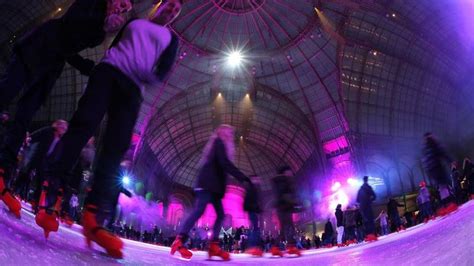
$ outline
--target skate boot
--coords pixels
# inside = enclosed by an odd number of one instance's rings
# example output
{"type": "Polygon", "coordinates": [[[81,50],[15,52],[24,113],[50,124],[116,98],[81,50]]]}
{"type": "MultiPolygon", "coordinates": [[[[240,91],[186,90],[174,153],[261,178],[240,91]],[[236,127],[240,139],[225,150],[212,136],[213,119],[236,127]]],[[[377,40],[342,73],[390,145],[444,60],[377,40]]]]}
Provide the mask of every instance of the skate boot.
{"type": "Polygon", "coordinates": [[[444,206],[440,208],[436,211],[436,215],[440,217],[442,217],[446,215],[447,213],[446,207],[444,206]]]}
{"type": "Polygon", "coordinates": [[[43,184],[42,191],[40,197],[39,203],[38,212],[35,217],[36,224],[42,228],[46,239],[49,237],[49,232],[57,232],[59,227],[59,223],[57,219],[58,217],[58,213],[56,209],[58,202],[62,201],[62,194],[60,193],[55,204],[53,208],[48,208],[47,199],[48,183],[46,180],[43,184]]]}
{"type": "Polygon", "coordinates": [[[301,256],[301,251],[299,249],[294,246],[289,246],[288,249],[287,253],[289,254],[287,255],[294,255],[301,256]]]}
{"type": "Polygon", "coordinates": [[[219,247],[219,243],[216,241],[212,241],[209,248],[208,255],[209,259],[211,259],[215,256],[220,257],[225,261],[229,261],[230,260],[230,256],[229,253],[223,250],[219,247]]]}
{"type": "Polygon", "coordinates": [[[378,240],[377,236],[374,234],[368,234],[364,240],[367,242],[372,242],[378,240]]]}
{"type": "Polygon", "coordinates": [[[60,221],[66,225],[66,226],[70,228],[74,223],[74,221],[67,213],[63,212],[60,217],[60,221]]]}
{"type": "Polygon", "coordinates": [[[470,200],[474,200],[474,194],[471,194],[470,196],[470,200]]]}
{"type": "Polygon", "coordinates": [[[21,207],[21,203],[12,195],[10,190],[5,186],[4,179],[4,173],[5,173],[4,169],[0,168],[0,198],[7,206],[10,212],[13,213],[19,220],[21,217],[20,213],[21,207]]]}
{"type": "Polygon", "coordinates": [[[272,256],[276,256],[283,257],[283,253],[282,252],[279,248],[279,247],[276,246],[272,246],[270,250],[270,252],[272,256]]]}
{"type": "Polygon", "coordinates": [[[262,257],[263,255],[263,250],[261,248],[257,247],[251,247],[253,248],[249,248],[246,252],[246,253],[256,257],[262,257]]]}
{"type": "Polygon", "coordinates": [[[83,227],[83,234],[86,238],[86,242],[89,247],[91,247],[92,241],[104,248],[109,256],[120,259],[123,258],[122,250],[123,246],[123,243],[121,239],[97,224],[96,215],[98,211],[97,207],[93,205],[87,205],[84,212],[82,221],[83,227]]]}
{"type": "Polygon", "coordinates": [[[179,235],[178,235],[172,244],[170,254],[173,255],[174,255],[177,250],[180,253],[181,257],[187,260],[191,259],[192,255],[193,255],[191,251],[184,247],[183,242],[183,237],[179,235]]]}
{"type": "Polygon", "coordinates": [[[457,204],[456,204],[453,202],[452,202],[448,204],[445,209],[446,210],[446,214],[448,214],[457,210],[458,208],[457,204]]]}

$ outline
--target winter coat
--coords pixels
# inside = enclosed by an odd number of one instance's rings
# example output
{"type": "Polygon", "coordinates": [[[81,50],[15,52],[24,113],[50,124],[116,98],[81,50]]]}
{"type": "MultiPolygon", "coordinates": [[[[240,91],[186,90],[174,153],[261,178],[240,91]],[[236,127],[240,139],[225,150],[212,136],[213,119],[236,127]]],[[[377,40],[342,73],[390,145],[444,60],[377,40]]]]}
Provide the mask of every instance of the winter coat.
{"type": "Polygon", "coordinates": [[[260,200],[261,190],[259,186],[254,184],[250,184],[246,186],[246,194],[244,200],[244,210],[248,212],[258,213],[262,213],[261,203],[260,200]]]}
{"type": "Polygon", "coordinates": [[[358,192],[357,199],[357,201],[361,206],[362,207],[370,205],[376,198],[375,192],[373,190],[371,186],[366,183],[364,183],[361,187],[358,192]]]}
{"type": "Polygon", "coordinates": [[[278,211],[289,212],[295,212],[300,206],[299,202],[297,199],[296,191],[294,182],[292,177],[282,175],[278,175],[272,179],[273,190],[274,190],[276,200],[275,201],[275,206],[278,211]]]}
{"type": "Polygon", "coordinates": [[[427,175],[434,180],[440,184],[449,185],[451,184],[450,178],[445,167],[444,162],[450,163],[452,160],[442,146],[434,139],[431,138],[426,141],[423,151],[423,166],[427,175]]]}
{"type": "Polygon", "coordinates": [[[344,220],[344,225],[347,229],[347,227],[351,227],[356,225],[356,211],[358,214],[358,211],[351,209],[346,209],[348,210],[344,211],[344,217],[343,222],[344,220]]]}
{"type": "Polygon", "coordinates": [[[198,173],[197,182],[195,187],[201,189],[214,193],[218,198],[223,198],[226,189],[227,181],[227,174],[230,174],[240,181],[251,183],[249,178],[244,174],[231,162],[227,156],[224,144],[220,138],[216,138],[208,158],[198,173]]]}
{"type": "Polygon", "coordinates": [[[324,234],[325,232],[327,237],[331,237],[333,235],[334,231],[332,225],[332,224],[329,220],[325,225],[325,227],[324,234]]]}
{"type": "Polygon", "coordinates": [[[84,59],[77,54],[84,49],[94,47],[102,43],[105,39],[104,22],[106,16],[107,6],[107,0],[76,0],[62,17],[57,19],[52,19],[42,24],[25,35],[15,43],[14,50],[26,65],[29,71],[28,72],[34,76],[47,73],[51,70],[50,67],[55,67],[66,60],[81,71],[81,73],[86,74],[92,70],[94,62],[90,60],[84,59]]]}
{"type": "Polygon", "coordinates": [[[337,226],[337,227],[344,226],[343,219],[343,213],[341,209],[339,208],[337,208],[335,213],[337,224],[336,222],[337,226]]]}

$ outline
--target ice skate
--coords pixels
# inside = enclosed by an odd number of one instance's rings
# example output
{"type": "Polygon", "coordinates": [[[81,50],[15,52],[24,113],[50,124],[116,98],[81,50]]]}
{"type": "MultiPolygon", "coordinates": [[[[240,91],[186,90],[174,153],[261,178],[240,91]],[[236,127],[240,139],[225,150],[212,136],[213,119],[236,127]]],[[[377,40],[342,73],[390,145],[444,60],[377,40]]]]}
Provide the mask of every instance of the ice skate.
{"type": "Polygon", "coordinates": [[[5,186],[4,179],[4,171],[1,167],[0,170],[0,198],[5,204],[8,208],[10,212],[20,219],[21,217],[20,213],[21,207],[21,203],[12,195],[10,190],[5,186]]]}
{"type": "Polygon", "coordinates": [[[68,227],[72,227],[73,223],[74,225],[74,220],[66,213],[62,213],[60,219],[61,223],[65,224],[68,227]]]}
{"type": "Polygon", "coordinates": [[[377,236],[374,234],[368,234],[364,240],[367,242],[371,242],[376,241],[378,240],[377,236]]]}
{"type": "Polygon", "coordinates": [[[58,197],[53,208],[48,208],[46,199],[48,187],[48,183],[46,180],[43,184],[42,192],[41,193],[39,203],[39,208],[38,212],[35,217],[36,224],[42,228],[44,232],[44,235],[47,240],[50,232],[57,232],[59,227],[58,216],[58,212],[56,208],[61,205],[62,197],[62,193],[59,193],[58,197]]]}
{"type": "Polygon", "coordinates": [[[246,253],[256,257],[262,257],[263,255],[263,251],[262,249],[257,247],[252,247],[254,248],[249,248],[247,251],[246,249],[246,253]]]}
{"type": "Polygon", "coordinates": [[[228,261],[230,260],[230,256],[229,253],[223,250],[219,247],[219,243],[216,241],[212,241],[209,248],[208,255],[209,259],[212,259],[212,257],[219,257],[223,259],[221,260],[228,261]]]}
{"type": "Polygon", "coordinates": [[[456,204],[453,202],[452,202],[448,204],[445,209],[446,211],[446,215],[453,212],[457,210],[458,208],[457,204],[456,204]]]}
{"type": "Polygon", "coordinates": [[[301,256],[301,252],[297,247],[293,246],[289,246],[288,249],[287,254],[290,255],[294,255],[301,256]]]}
{"type": "Polygon", "coordinates": [[[176,251],[178,251],[183,259],[189,260],[192,256],[193,255],[191,251],[184,247],[182,240],[183,239],[181,236],[177,236],[173,243],[172,242],[170,253],[172,255],[174,255],[176,251]]]}
{"type": "Polygon", "coordinates": [[[88,205],[84,211],[82,225],[83,223],[83,233],[86,238],[86,242],[89,247],[91,246],[91,242],[96,242],[100,246],[104,248],[109,256],[120,259],[123,258],[122,250],[123,246],[123,243],[121,239],[97,224],[96,215],[98,211],[97,207],[92,205],[88,205]]]}
{"type": "Polygon", "coordinates": [[[276,256],[283,257],[283,253],[282,252],[278,247],[274,246],[272,248],[271,246],[270,252],[272,256],[276,256]]]}

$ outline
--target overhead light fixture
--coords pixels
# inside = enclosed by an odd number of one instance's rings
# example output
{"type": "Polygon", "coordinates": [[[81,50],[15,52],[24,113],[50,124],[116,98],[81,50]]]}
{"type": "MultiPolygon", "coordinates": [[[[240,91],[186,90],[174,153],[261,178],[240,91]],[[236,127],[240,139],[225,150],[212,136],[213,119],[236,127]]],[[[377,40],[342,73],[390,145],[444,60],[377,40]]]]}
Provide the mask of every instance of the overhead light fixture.
{"type": "Polygon", "coordinates": [[[57,10],[58,12],[62,11],[62,8],[59,7],[57,10]]]}
{"type": "Polygon", "coordinates": [[[227,62],[231,67],[236,67],[240,65],[242,62],[243,57],[240,51],[234,51],[229,54],[228,53],[227,62]]]}

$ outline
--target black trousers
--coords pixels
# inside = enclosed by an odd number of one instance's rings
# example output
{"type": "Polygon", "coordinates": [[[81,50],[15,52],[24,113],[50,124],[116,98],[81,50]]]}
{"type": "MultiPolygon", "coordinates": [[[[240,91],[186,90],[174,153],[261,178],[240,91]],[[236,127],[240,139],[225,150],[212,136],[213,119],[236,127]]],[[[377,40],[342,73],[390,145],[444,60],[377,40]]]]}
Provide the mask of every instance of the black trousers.
{"type": "Polygon", "coordinates": [[[361,205],[360,208],[360,210],[363,220],[365,232],[366,236],[368,234],[375,234],[375,223],[371,205],[361,205]]]}
{"type": "Polygon", "coordinates": [[[211,192],[205,190],[201,190],[196,192],[196,198],[194,210],[186,220],[181,229],[180,234],[183,238],[183,242],[187,241],[189,231],[192,229],[196,222],[203,214],[207,205],[207,204],[211,203],[215,209],[216,215],[216,220],[213,227],[213,235],[212,237],[214,241],[219,241],[219,235],[224,217],[225,216],[222,203],[222,199],[211,192]]]}
{"type": "Polygon", "coordinates": [[[30,73],[25,64],[20,57],[14,54],[11,59],[4,74],[0,78],[0,108],[5,110],[12,101],[22,90],[25,86],[25,91],[23,95],[19,100],[17,104],[17,108],[13,123],[10,124],[5,134],[0,150],[0,166],[8,168],[16,166],[16,157],[25,138],[28,127],[34,115],[46,100],[54,85],[61,73],[65,64],[64,60],[54,60],[51,62],[45,62],[45,70],[40,73],[30,73]]]}
{"type": "Polygon", "coordinates": [[[116,200],[121,188],[120,171],[120,163],[123,156],[129,148],[134,126],[139,113],[142,100],[141,92],[135,83],[117,69],[110,65],[103,63],[96,66],[91,75],[85,91],[79,102],[78,107],[71,120],[67,132],[58,144],[54,159],[50,160],[48,171],[49,178],[60,178],[67,172],[71,171],[79,158],[81,151],[100,124],[104,116],[108,116],[103,142],[103,147],[97,157],[96,166],[92,188],[86,200],[86,204],[105,206],[116,200]]]}
{"type": "Polygon", "coordinates": [[[292,212],[281,210],[277,210],[277,215],[279,220],[280,226],[280,240],[284,241],[285,240],[287,241],[289,246],[294,246],[296,242],[295,238],[296,234],[295,228],[292,217],[292,212]]]}

